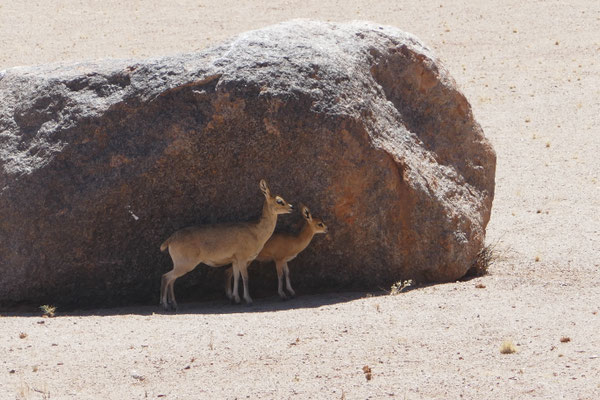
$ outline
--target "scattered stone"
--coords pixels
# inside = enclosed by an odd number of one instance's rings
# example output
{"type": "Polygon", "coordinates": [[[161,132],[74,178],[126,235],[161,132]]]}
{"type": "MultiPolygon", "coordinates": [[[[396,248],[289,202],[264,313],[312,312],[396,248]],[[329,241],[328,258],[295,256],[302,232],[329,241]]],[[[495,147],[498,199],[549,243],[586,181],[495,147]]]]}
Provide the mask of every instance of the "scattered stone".
{"type": "Polygon", "coordinates": [[[132,378],[140,381],[144,381],[145,380],[145,376],[143,375],[138,373],[138,372],[134,370],[132,371],[131,372],[131,376],[132,378]]]}
{"type": "Polygon", "coordinates": [[[369,381],[372,379],[372,372],[371,368],[367,365],[365,365],[362,369],[365,375],[366,380],[369,381]]]}

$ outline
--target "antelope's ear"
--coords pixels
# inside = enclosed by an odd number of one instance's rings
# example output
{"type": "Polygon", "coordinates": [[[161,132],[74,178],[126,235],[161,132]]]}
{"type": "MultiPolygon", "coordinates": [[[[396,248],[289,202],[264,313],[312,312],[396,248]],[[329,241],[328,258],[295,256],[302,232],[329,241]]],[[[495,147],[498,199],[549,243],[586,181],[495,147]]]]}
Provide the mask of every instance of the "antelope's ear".
{"type": "Polygon", "coordinates": [[[303,216],[306,220],[310,221],[312,218],[310,211],[307,206],[303,205],[301,205],[301,211],[303,216]]]}
{"type": "Polygon", "coordinates": [[[270,194],[270,192],[266,182],[264,179],[261,179],[259,186],[261,190],[265,196],[269,196],[270,194]]]}

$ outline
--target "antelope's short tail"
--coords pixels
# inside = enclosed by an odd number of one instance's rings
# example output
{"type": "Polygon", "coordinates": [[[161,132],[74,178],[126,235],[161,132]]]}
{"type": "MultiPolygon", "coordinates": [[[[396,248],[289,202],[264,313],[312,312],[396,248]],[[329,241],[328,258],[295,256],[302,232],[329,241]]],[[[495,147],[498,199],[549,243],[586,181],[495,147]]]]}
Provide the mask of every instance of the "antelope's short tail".
{"type": "Polygon", "coordinates": [[[162,243],[160,247],[161,252],[163,252],[167,250],[169,246],[170,240],[171,239],[170,237],[162,243]]]}

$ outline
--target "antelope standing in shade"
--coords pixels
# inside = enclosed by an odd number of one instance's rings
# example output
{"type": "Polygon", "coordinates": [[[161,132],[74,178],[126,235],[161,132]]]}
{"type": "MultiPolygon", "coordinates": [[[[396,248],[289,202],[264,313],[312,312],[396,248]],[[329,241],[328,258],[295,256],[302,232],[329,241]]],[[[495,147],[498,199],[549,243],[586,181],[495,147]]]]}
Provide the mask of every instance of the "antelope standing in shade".
{"type": "Polygon", "coordinates": [[[236,303],[240,303],[240,298],[238,292],[238,279],[242,276],[244,290],[243,297],[248,304],[253,303],[249,294],[247,266],[258,254],[272,234],[276,225],[277,215],[290,213],[294,207],[279,196],[271,196],[267,183],[262,179],[259,186],[265,197],[261,218],[256,222],[246,222],[205,225],[184,228],[175,232],[160,247],[161,251],[168,250],[173,262],[173,269],[162,276],[161,285],[161,304],[166,310],[170,306],[176,310],[177,306],[174,291],[174,283],[176,279],[193,270],[198,264],[203,263],[212,267],[218,267],[232,263],[233,273],[233,293],[229,295],[236,303]]]}
{"type": "MultiPolygon", "coordinates": [[[[318,233],[327,233],[327,227],[321,219],[317,218],[313,218],[308,207],[301,205],[301,211],[305,222],[303,227],[298,235],[282,233],[274,233],[255,259],[262,262],[275,261],[278,278],[278,294],[284,300],[288,298],[283,289],[283,276],[285,273],[286,287],[291,296],[296,296],[290,282],[288,262],[292,260],[309,245],[314,235],[318,233]]],[[[228,268],[225,276],[226,294],[230,296],[231,287],[232,269],[228,268]]]]}

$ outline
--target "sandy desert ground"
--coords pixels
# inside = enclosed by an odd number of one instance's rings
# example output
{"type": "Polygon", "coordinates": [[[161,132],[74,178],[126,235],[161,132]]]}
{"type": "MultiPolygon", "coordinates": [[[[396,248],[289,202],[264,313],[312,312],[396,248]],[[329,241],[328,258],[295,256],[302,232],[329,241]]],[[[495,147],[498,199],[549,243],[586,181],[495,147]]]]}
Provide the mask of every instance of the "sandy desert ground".
{"type": "MultiPolygon", "coordinates": [[[[488,240],[499,256],[489,275],[469,281],[423,287],[397,295],[355,293],[304,295],[283,304],[274,296],[257,300],[254,307],[233,307],[221,301],[185,305],[177,315],[159,313],[155,306],[97,310],[48,318],[25,314],[6,314],[0,318],[0,399],[126,399],[149,398],[180,399],[317,399],[600,399],[600,157],[600,4],[597,0],[537,1],[328,1],[212,1],[12,1],[0,0],[0,69],[21,65],[111,57],[144,57],[196,51],[240,32],[299,17],[338,21],[363,19],[399,27],[415,34],[436,51],[472,104],[475,115],[498,152],[497,184],[492,219],[488,227],[488,240]],[[500,354],[500,345],[510,339],[518,351],[513,354],[500,354]],[[371,380],[366,380],[365,365],[371,369],[371,380]]],[[[301,267],[291,266],[293,275],[301,273],[301,267]]]]}

